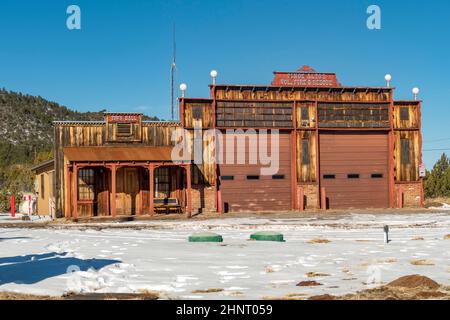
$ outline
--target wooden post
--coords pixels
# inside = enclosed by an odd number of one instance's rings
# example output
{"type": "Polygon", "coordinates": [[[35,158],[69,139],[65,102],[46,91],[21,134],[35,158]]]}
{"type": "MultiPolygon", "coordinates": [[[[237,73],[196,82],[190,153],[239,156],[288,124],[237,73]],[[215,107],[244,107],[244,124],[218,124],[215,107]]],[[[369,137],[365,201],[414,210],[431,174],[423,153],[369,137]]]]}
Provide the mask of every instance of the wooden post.
{"type": "Polygon", "coordinates": [[[221,189],[218,189],[217,194],[217,211],[219,214],[223,214],[223,207],[222,196],[221,189]]]}
{"type": "Polygon", "coordinates": [[[69,166],[68,168],[67,166],[66,184],[67,188],[67,199],[65,203],[66,208],[65,213],[66,218],[69,218],[71,215],[71,205],[72,207],[71,198],[72,189],[71,186],[72,186],[71,179],[72,177],[69,166]]]}
{"type": "Polygon", "coordinates": [[[75,163],[74,165],[73,170],[73,208],[73,218],[76,219],[78,218],[78,167],[75,163]]]}
{"type": "Polygon", "coordinates": [[[327,210],[326,196],[326,192],[325,187],[322,187],[321,190],[321,209],[323,210],[327,210]]]}
{"type": "Polygon", "coordinates": [[[300,211],[304,211],[305,207],[304,209],[304,192],[303,187],[300,187],[299,190],[299,209],[300,211]]]}
{"type": "Polygon", "coordinates": [[[154,215],[154,166],[155,165],[151,164],[148,166],[149,174],[149,193],[150,191],[149,199],[150,203],[149,204],[150,215],[154,215]]]}
{"type": "Polygon", "coordinates": [[[187,217],[190,218],[192,213],[191,194],[191,166],[189,163],[186,167],[187,185],[187,217]]]}
{"type": "Polygon", "coordinates": [[[111,178],[112,182],[111,185],[112,193],[111,191],[112,196],[111,207],[111,212],[112,218],[115,218],[116,216],[116,172],[117,168],[115,164],[111,165],[111,178]]]}

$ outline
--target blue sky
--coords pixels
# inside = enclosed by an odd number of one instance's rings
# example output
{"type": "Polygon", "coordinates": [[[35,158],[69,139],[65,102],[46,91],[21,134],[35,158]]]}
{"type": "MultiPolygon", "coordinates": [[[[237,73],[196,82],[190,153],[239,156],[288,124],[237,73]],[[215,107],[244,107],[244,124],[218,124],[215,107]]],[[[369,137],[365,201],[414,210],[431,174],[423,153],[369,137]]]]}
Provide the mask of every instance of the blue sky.
{"type": "MultiPolygon", "coordinates": [[[[347,0],[343,1],[257,0],[195,0],[191,1],[169,0],[154,1],[122,0],[2,0],[0,4],[0,87],[44,97],[78,110],[137,111],[169,119],[169,73],[172,51],[172,24],[176,22],[178,79],[188,84],[188,97],[208,97],[209,70],[218,69],[220,83],[269,84],[274,70],[291,71],[307,63],[320,71],[336,72],[343,85],[384,86],[384,75],[388,72],[393,75],[392,85],[397,87],[395,99],[410,99],[413,86],[420,86],[423,103],[424,149],[450,149],[450,135],[448,123],[450,119],[450,28],[449,23],[450,1],[443,1],[381,1],[347,0]],[[382,29],[374,31],[366,28],[366,8],[373,3],[379,5],[382,11],[382,29]],[[81,7],[82,30],[69,31],[66,27],[66,9],[71,3],[81,7]]],[[[424,151],[424,158],[427,168],[431,166],[443,151],[424,151]]]]}

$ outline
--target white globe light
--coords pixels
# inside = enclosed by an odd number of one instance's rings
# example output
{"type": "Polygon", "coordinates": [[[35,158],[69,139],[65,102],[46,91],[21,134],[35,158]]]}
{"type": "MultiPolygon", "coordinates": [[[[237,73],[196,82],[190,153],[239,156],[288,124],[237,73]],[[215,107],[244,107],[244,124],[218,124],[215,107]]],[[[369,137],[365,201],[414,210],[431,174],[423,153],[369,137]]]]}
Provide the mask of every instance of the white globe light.
{"type": "Polygon", "coordinates": [[[412,91],[414,95],[418,95],[420,91],[419,88],[416,87],[412,89],[412,91]]]}
{"type": "Polygon", "coordinates": [[[188,86],[184,83],[183,82],[180,86],[180,90],[182,91],[186,91],[187,87],[188,86]]]}
{"type": "Polygon", "coordinates": [[[391,81],[392,80],[392,76],[390,74],[386,74],[385,76],[385,80],[387,81],[391,81]]]}
{"type": "Polygon", "coordinates": [[[210,72],[210,75],[212,78],[216,78],[218,74],[219,73],[215,70],[213,70],[210,72]]]}

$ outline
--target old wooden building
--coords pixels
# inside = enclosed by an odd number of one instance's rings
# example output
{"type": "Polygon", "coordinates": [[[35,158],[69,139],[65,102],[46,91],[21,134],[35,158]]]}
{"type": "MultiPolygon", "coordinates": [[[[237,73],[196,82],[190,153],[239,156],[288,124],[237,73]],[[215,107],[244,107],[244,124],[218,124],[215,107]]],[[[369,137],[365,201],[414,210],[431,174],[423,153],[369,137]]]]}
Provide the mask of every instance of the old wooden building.
{"type": "Polygon", "coordinates": [[[340,84],[335,74],[317,72],[307,66],[294,72],[275,72],[272,85],[210,84],[210,98],[180,98],[180,122],[144,122],[140,113],[106,113],[104,121],[94,122],[55,122],[55,184],[56,208],[59,215],[72,218],[90,216],[153,215],[162,207],[166,209],[177,209],[188,214],[192,212],[279,211],[299,211],[310,209],[374,208],[419,207],[423,205],[423,183],[418,170],[422,164],[421,145],[421,101],[394,101],[394,87],[345,87],[340,84]],[[250,133],[257,136],[264,132],[272,133],[278,131],[278,170],[268,175],[260,174],[265,164],[246,161],[254,157],[250,133]],[[174,161],[172,155],[173,147],[180,141],[187,141],[191,150],[198,146],[203,147],[205,161],[199,163],[191,156],[183,161],[174,161]],[[231,159],[242,155],[246,162],[219,161],[218,150],[229,152],[221,156],[231,159]],[[242,133],[247,141],[244,145],[235,144],[226,149],[227,141],[235,141],[242,133]],[[179,129],[185,129],[185,133],[179,134],[179,129]]]}

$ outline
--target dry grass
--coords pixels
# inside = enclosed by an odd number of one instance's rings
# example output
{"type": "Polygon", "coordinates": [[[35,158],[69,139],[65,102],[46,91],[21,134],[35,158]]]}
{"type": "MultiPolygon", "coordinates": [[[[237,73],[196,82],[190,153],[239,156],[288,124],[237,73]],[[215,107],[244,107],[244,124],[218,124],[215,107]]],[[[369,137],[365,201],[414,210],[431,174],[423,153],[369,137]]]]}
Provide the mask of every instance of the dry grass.
{"type": "Polygon", "coordinates": [[[261,299],[266,300],[304,300],[307,296],[307,294],[301,293],[289,293],[283,296],[265,296],[261,299]]]}
{"type": "Polygon", "coordinates": [[[450,234],[448,234],[444,236],[444,240],[450,240],[450,234]]]}
{"type": "Polygon", "coordinates": [[[313,244],[323,244],[330,243],[331,241],[327,239],[319,238],[315,238],[317,239],[313,239],[309,241],[308,242],[308,243],[313,244]]]}
{"type": "Polygon", "coordinates": [[[425,204],[424,202],[425,208],[436,207],[440,207],[445,203],[450,204],[450,198],[446,197],[440,197],[436,198],[431,198],[425,199],[425,204]]]}
{"type": "Polygon", "coordinates": [[[410,240],[417,241],[421,241],[426,240],[421,236],[416,236],[414,237],[410,240]]]}
{"type": "Polygon", "coordinates": [[[393,263],[397,262],[397,259],[393,258],[386,258],[388,259],[383,259],[377,261],[380,263],[393,263]]]}
{"type": "Polygon", "coordinates": [[[195,290],[191,291],[192,293],[197,294],[213,293],[222,292],[225,290],[221,288],[209,288],[211,289],[201,290],[195,290]]]}
{"type": "Polygon", "coordinates": [[[324,273],[313,272],[309,272],[305,274],[308,278],[321,277],[325,277],[330,276],[330,274],[324,273]]]}
{"type": "Polygon", "coordinates": [[[418,275],[411,275],[399,278],[386,285],[373,289],[364,290],[353,294],[349,294],[342,296],[321,295],[317,296],[313,296],[308,299],[313,300],[430,300],[450,300],[450,287],[441,286],[430,278],[418,275]]]}
{"type": "Polygon", "coordinates": [[[272,273],[276,271],[270,266],[266,266],[265,269],[266,274],[267,273],[272,273]]]}
{"type": "Polygon", "coordinates": [[[16,293],[10,292],[0,292],[0,300],[156,300],[160,298],[160,294],[157,292],[143,291],[139,293],[87,293],[83,294],[75,293],[68,293],[61,297],[47,296],[36,295],[16,293]]]}
{"type": "Polygon", "coordinates": [[[409,262],[413,265],[420,266],[432,266],[435,264],[432,261],[424,259],[417,259],[416,260],[412,260],[409,262]]]}

